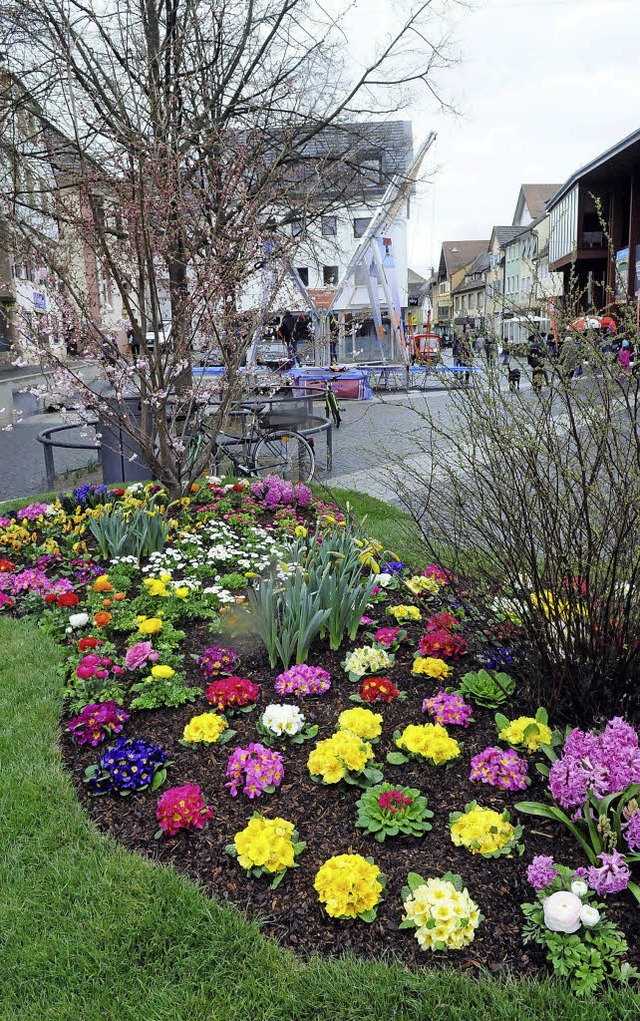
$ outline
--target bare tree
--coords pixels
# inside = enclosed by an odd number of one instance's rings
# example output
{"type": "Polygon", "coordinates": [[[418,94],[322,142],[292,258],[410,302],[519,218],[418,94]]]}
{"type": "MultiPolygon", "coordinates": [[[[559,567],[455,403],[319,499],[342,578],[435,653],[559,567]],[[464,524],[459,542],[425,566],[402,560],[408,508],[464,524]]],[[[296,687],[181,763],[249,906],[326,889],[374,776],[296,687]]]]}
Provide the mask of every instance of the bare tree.
{"type": "MultiPolygon", "coordinates": [[[[536,389],[510,390],[505,372],[490,365],[485,376],[471,385],[452,385],[445,414],[423,412],[422,457],[411,459],[395,472],[398,489],[420,527],[429,555],[439,557],[461,578],[475,577],[498,619],[518,622],[522,656],[529,657],[531,683],[540,702],[554,709],[557,718],[589,720],[623,711],[637,714],[640,673],[640,555],[638,545],[640,518],[640,376],[623,369],[609,339],[598,332],[571,330],[560,323],[561,353],[556,359],[543,356],[536,389]]],[[[625,332],[638,351],[637,336],[630,321],[625,332]]]]}
{"type": "MultiPolygon", "coordinates": [[[[436,70],[447,63],[438,29],[442,3],[411,1],[392,36],[382,39],[365,67],[350,62],[339,21],[313,0],[47,0],[20,0],[4,7],[1,34],[7,67],[2,86],[3,144],[6,164],[2,207],[16,247],[48,271],[64,331],[82,338],[85,346],[108,347],[110,329],[91,295],[103,291],[105,303],[119,308],[143,356],[131,367],[120,357],[107,369],[117,400],[90,399],[106,419],[113,418],[135,439],[154,473],[177,495],[208,461],[201,444],[197,457],[186,457],[191,438],[201,433],[209,399],[191,375],[194,344],[206,355],[215,350],[226,370],[211,435],[240,387],[238,374],[249,338],[268,309],[268,300],[251,304],[245,288],[267,257],[273,284],[283,277],[295,244],[287,223],[309,223],[348,196],[362,191],[361,161],[368,142],[353,123],[374,108],[377,115],[393,112],[406,86],[437,90],[436,70]],[[142,394],[142,420],[124,413],[119,399],[126,384],[142,394]],[[162,319],[171,320],[170,343],[163,343],[162,319]],[[143,342],[154,333],[153,351],[147,353],[143,342]]],[[[67,371],[66,385],[83,385],[67,371]]]]}

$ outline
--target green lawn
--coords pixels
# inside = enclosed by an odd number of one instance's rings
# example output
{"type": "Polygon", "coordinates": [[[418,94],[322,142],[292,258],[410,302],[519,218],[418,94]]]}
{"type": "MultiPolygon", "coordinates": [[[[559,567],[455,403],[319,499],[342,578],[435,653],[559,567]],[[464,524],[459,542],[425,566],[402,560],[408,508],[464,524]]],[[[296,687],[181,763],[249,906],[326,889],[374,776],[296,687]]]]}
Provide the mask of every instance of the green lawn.
{"type": "Polygon", "coordinates": [[[246,922],[236,910],[210,901],[195,886],[171,870],[147,863],[100,836],[84,815],[62,769],[57,746],[60,697],[57,648],[33,626],[4,617],[0,621],[0,907],[0,1020],[5,1021],[328,1021],[389,1021],[393,1019],[454,1021],[533,1019],[599,1021],[636,1019],[640,1012],[640,998],[625,993],[578,1005],[572,996],[554,983],[499,982],[490,978],[475,979],[452,971],[408,971],[403,965],[353,960],[301,962],[261,936],[257,924],[246,922]]]}

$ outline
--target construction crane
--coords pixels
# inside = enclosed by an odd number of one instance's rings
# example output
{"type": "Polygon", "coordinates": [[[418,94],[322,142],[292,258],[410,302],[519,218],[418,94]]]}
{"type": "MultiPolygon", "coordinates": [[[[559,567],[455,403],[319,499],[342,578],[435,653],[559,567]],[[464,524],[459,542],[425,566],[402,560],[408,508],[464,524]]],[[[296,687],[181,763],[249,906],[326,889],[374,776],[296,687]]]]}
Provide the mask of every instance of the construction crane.
{"type": "MultiPolygon", "coordinates": [[[[350,287],[349,296],[343,307],[349,309],[356,289],[354,279],[356,271],[363,266],[367,269],[367,288],[383,364],[387,362],[383,341],[384,334],[378,287],[382,288],[392,328],[392,352],[398,350],[407,368],[410,358],[405,336],[399,286],[392,251],[392,240],[387,233],[408,198],[416,181],[426,154],[437,137],[435,132],[431,132],[420,146],[408,172],[398,172],[393,175],[337,286],[329,307],[320,312],[296,268],[291,267],[289,273],[317,325],[329,317],[340,301],[346,288],[350,287]]],[[[266,310],[274,277],[266,263],[263,270],[262,295],[261,307],[266,310]]],[[[261,323],[256,330],[247,357],[247,364],[255,364],[262,327],[261,323]]]]}

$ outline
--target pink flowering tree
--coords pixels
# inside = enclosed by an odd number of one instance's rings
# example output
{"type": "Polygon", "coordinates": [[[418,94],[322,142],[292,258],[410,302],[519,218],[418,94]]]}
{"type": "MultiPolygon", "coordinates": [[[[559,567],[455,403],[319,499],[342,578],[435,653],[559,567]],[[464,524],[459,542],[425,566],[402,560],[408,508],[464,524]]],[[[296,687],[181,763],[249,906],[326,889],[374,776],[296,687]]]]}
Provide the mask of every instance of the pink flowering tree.
{"type": "Polygon", "coordinates": [[[110,394],[88,390],[80,377],[58,363],[58,392],[81,392],[87,412],[126,432],[155,475],[178,497],[209,462],[212,441],[231,403],[251,384],[250,373],[239,374],[251,339],[266,319],[302,235],[327,211],[362,193],[367,140],[361,118],[391,112],[410,95],[406,86],[422,85],[436,95],[436,70],[445,64],[434,2],[410,0],[391,33],[376,40],[365,59],[351,60],[344,43],[343,15],[334,19],[321,3],[275,0],[131,0],[102,4],[72,0],[19,0],[6,9],[1,31],[8,70],[0,87],[4,145],[12,168],[1,191],[3,214],[22,257],[40,267],[54,306],[50,331],[102,359],[110,394]],[[225,375],[214,389],[192,373],[194,360],[223,364],[225,375]],[[127,405],[120,399],[130,392],[140,399],[127,405]],[[123,353],[126,332],[134,356],[123,353]]]}

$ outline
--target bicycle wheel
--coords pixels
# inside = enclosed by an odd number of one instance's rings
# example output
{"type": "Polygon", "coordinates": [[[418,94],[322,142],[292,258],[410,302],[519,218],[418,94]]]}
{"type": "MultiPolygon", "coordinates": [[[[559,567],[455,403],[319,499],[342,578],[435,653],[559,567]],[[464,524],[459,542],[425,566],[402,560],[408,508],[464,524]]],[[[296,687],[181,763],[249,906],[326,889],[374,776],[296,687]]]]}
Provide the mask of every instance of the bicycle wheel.
{"type": "Polygon", "coordinates": [[[313,478],[315,467],[315,455],[310,442],[301,434],[293,430],[278,429],[264,434],[256,445],[253,458],[254,472],[260,477],[267,475],[277,475],[289,481],[307,483],[313,478]]]}

